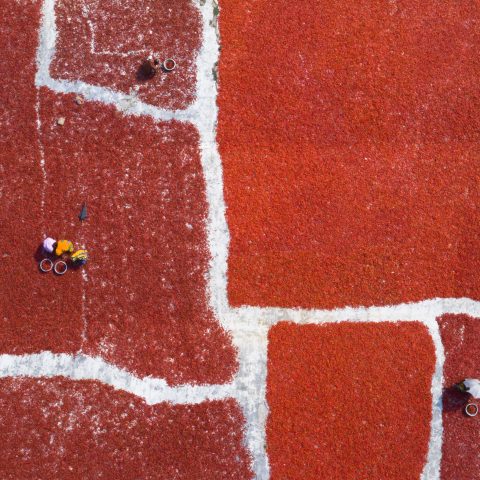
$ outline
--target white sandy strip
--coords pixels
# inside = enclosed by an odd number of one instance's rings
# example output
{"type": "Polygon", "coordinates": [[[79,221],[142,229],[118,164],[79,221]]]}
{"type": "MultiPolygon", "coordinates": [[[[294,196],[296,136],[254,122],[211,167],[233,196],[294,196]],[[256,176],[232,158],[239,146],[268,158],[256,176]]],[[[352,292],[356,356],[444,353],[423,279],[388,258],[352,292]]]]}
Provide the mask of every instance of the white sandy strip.
{"type": "Polygon", "coordinates": [[[313,324],[349,321],[365,322],[398,321],[412,321],[432,318],[447,314],[467,314],[473,317],[480,317],[480,302],[466,298],[437,298],[417,302],[397,304],[398,305],[363,307],[347,307],[330,310],[310,309],[268,308],[246,306],[238,308],[226,308],[224,315],[228,318],[226,325],[232,325],[240,323],[250,325],[260,322],[265,325],[271,326],[283,320],[287,320],[299,324],[313,324]]]}
{"type": "Polygon", "coordinates": [[[24,355],[0,355],[0,377],[54,377],[61,376],[76,380],[97,380],[119,390],[123,390],[141,397],[149,404],[154,404],[162,402],[169,402],[177,404],[196,404],[209,400],[223,399],[231,396],[232,385],[220,385],[196,386],[186,385],[172,388],[168,386],[165,380],[148,377],[141,379],[124,370],[118,368],[97,357],[91,357],[80,354],[75,355],[59,354],[54,354],[50,352],[43,352],[38,354],[24,355]]]}
{"type": "Polygon", "coordinates": [[[143,103],[134,96],[77,81],[68,81],[50,78],[49,68],[55,52],[56,34],[54,0],[44,0],[42,21],[37,59],[38,67],[36,78],[36,87],[47,87],[56,92],[82,94],[86,99],[114,106],[125,114],[136,115],[147,115],[159,121],[177,120],[195,123],[200,135],[202,165],[205,177],[209,205],[208,226],[208,239],[211,255],[208,283],[210,302],[221,324],[232,333],[234,343],[238,350],[240,368],[233,382],[226,385],[187,385],[171,387],[162,379],[148,377],[141,379],[100,359],[77,354],[73,355],[44,353],[29,355],[0,355],[0,377],[13,376],[45,377],[62,376],[77,380],[83,379],[96,380],[144,398],[149,403],[170,402],[176,404],[193,404],[208,400],[235,397],[243,409],[247,422],[245,440],[252,457],[256,480],[269,480],[269,466],[266,451],[265,427],[268,411],[265,397],[266,389],[267,339],[268,329],[279,321],[288,320],[298,324],[352,321],[359,322],[401,321],[418,320],[426,325],[435,344],[436,364],[432,385],[432,425],[427,462],[421,480],[439,480],[442,434],[442,409],[441,400],[444,353],[436,318],[446,313],[464,313],[480,318],[480,303],[467,299],[435,299],[395,306],[346,308],[332,310],[243,307],[231,309],[227,300],[227,265],[229,234],[225,216],[222,167],[216,144],[217,88],[213,73],[219,54],[219,44],[214,13],[215,0],[196,0],[203,19],[203,43],[197,58],[197,93],[195,103],[185,110],[170,111],[143,103]]]}
{"type": "Polygon", "coordinates": [[[213,72],[219,56],[219,40],[214,13],[215,1],[208,1],[203,5],[197,5],[203,16],[203,41],[197,60],[197,100],[193,107],[196,119],[196,124],[200,134],[202,167],[206,181],[206,190],[209,207],[207,235],[211,256],[208,280],[208,291],[212,308],[225,329],[231,332],[234,344],[238,350],[240,368],[235,380],[235,395],[243,410],[246,420],[245,443],[252,457],[253,467],[257,480],[265,480],[269,478],[269,467],[266,452],[265,423],[268,411],[265,395],[266,388],[267,336],[268,330],[259,324],[260,315],[248,325],[242,325],[237,314],[232,318],[228,315],[230,311],[227,300],[227,262],[229,242],[230,237],[225,215],[226,208],[224,203],[222,166],[216,143],[216,128],[218,113],[217,100],[217,86],[214,79],[213,72]]]}
{"type": "Polygon", "coordinates": [[[47,173],[46,169],[45,160],[44,147],[41,138],[41,124],[40,103],[39,92],[37,88],[36,95],[36,102],[35,106],[36,120],[36,125],[38,136],[38,140],[39,158],[40,168],[42,175],[42,185],[40,195],[40,201],[41,213],[42,221],[44,221],[44,210],[46,193],[47,183],[47,173]]]}
{"type": "Polygon", "coordinates": [[[435,371],[432,380],[432,385],[431,389],[432,397],[432,415],[428,454],[426,463],[421,476],[421,480],[439,480],[442,454],[442,438],[443,434],[442,411],[442,400],[443,368],[445,357],[444,348],[442,343],[438,324],[436,321],[436,316],[433,316],[425,321],[434,342],[436,357],[435,371]]]}

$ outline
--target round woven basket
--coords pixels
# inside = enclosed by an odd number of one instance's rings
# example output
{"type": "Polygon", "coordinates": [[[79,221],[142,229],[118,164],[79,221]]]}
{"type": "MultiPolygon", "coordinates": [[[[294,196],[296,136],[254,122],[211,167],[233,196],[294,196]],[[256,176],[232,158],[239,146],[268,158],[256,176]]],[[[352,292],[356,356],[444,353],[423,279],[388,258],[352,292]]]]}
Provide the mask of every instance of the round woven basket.
{"type": "Polygon", "coordinates": [[[473,417],[477,415],[478,413],[478,407],[476,404],[470,403],[465,406],[465,412],[468,416],[473,417]]]}
{"type": "Polygon", "coordinates": [[[45,258],[40,261],[39,267],[41,271],[46,273],[47,272],[51,271],[53,267],[53,262],[49,259],[45,258]]]}
{"type": "Polygon", "coordinates": [[[54,271],[57,275],[61,275],[65,274],[68,269],[67,263],[62,260],[56,262],[54,267],[54,271]]]}
{"type": "Polygon", "coordinates": [[[163,66],[164,70],[165,70],[168,72],[173,71],[176,67],[176,63],[172,58],[168,58],[166,59],[165,59],[162,66],[163,66]]]}

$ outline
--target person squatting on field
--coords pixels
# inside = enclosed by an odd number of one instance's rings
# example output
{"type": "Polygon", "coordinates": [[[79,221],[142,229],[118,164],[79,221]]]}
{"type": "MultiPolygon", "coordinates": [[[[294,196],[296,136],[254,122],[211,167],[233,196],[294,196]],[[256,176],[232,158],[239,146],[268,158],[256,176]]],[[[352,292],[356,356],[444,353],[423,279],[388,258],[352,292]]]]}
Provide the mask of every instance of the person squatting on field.
{"type": "Polygon", "coordinates": [[[51,254],[55,253],[55,255],[59,257],[65,254],[71,254],[70,258],[73,263],[77,265],[82,265],[86,263],[88,259],[88,251],[85,249],[80,249],[74,252],[74,246],[72,242],[68,240],[61,240],[57,241],[51,237],[47,237],[43,242],[43,248],[46,253],[51,254]]]}
{"type": "Polygon", "coordinates": [[[83,249],[79,249],[71,255],[71,260],[74,264],[78,265],[82,265],[86,263],[88,259],[88,254],[87,250],[83,249]]]}
{"type": "Polygon", "coordinates": [[[475,398],[480,399],[480,380],[476,379],[465,379],[454,386],[460,391],[469,394],[475,398]]]}
{"type": "Polygon", "coordinates": [[[56,256],[60,256],[66,253],[71,253],[74,251],[74,247],[72,242],[68,240],[58,240],[57,245],[55,251],[56,256]]]}
{"type": "Polygon", "coordinates": [[[47,237],[43,242],[43,247],[44,251],[50,254],[53,254],[54,250],[56,249],[57,243],[53,238],[49,237],[47,237]]]}

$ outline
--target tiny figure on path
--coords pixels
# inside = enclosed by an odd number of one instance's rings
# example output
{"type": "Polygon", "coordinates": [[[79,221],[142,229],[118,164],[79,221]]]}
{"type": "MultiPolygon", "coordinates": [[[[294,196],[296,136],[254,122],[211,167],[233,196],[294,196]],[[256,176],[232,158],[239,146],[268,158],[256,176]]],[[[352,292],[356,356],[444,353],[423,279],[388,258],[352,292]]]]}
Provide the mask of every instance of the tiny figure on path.
{"type": "Polygon", "coordinates": [[[465,379],[454,386],[456,389],[464,393],[468,393],[470,395],[475,398],[480,399],[480,380],[476,379],[465,379]]]}
{"type": "Polygon", "coordinates": [[[49,254],[53,254],[54,250],[55,250],[57,245],[57,241],[54,239],[50,237],[47,237],[43,242],[42,246],[43,246],[44,251],[49,254]]]}

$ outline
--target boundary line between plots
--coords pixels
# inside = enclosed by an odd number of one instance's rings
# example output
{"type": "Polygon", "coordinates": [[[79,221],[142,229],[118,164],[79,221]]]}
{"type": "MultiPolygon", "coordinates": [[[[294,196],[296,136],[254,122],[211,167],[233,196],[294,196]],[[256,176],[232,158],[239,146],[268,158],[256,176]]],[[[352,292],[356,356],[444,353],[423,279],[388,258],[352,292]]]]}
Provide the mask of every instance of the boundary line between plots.
{"type": "Polygon", "coordinates": [[[184,385],[170,388],[165,380],[151,377],[140,378],[125,370],[112,365],[101,358],[80,354],[56,354],[49,352],[43,352],[36,354],[18,355],[0,354],[0,377],[22,377],[45,378],[61,376],[74,380],[97,380],[116,389],[125,391],[144,399],[147,404],[155,404],[163,402],[169,402],[177,404],[197,404],[209,400],[217,400],[231,397],[232,384],[196,386],[184,385]]]}

